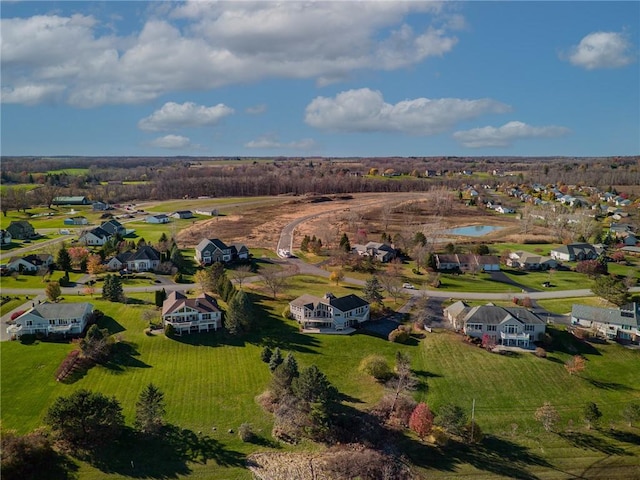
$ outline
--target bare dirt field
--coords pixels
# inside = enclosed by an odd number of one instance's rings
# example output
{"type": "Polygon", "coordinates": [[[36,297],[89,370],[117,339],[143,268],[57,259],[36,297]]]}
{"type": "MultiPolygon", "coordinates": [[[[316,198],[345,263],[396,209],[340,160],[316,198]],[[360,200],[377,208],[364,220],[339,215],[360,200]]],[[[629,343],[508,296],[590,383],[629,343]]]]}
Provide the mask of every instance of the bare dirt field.
{"type": "MultiPolygon", "coordinates": [[[[511,217],[500,216],[481,207],[470,207],[451,199],[433,198],[433,194],[423,193],[367,194],[287,197],[280,197],[282,202],[275,205],[272,199],[268,205],[254,204],[234,207],[231,211],[216,218],[199,222],[178,233],[178,241],[182,247],[193,247],[204,238],[220,238],[229,243],[243,242],[250,248],[276,248],[283,227],[297,219],[307,218],[295,228],[294,247],[298,246],[304,235],[316,236],[329,246],[337,242],[343,233],[347,233],[353,243],[379,240],[383,232],[393,236],[398,233],[411,238],[418,230],[427,233],[435,230],[442,231],[456,226],[488,224],[505,227],[499,232],[483,236],[483,241],[507,240],[511,235],[519,236],[517,221],[511,217]]],[[[457,237],[457,243],[474,241],[474,239],[457,237]]]]}

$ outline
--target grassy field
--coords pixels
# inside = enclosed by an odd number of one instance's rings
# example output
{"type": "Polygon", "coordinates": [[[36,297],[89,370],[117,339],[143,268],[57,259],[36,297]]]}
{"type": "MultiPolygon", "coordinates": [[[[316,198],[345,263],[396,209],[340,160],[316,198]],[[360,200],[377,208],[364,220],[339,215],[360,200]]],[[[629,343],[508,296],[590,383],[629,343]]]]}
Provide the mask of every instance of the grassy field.
{"type": "MultiPolygon", "coordinates": [[[[10,299],[4,303],[0,307],[0,316],[3,316],[8,313],[12,310],[20,306],[26,302],[27,298],[23,295],[6,295],[10,299]]],[[[5,326],[0,326],[1,329],[5,326]]]]}
{"type": "MultiPolygon", "coordinates": [[[[225,206],[240,204],[269,203],[278,203],[284,200],[272,197],[226,197],[224,198],[190,199],[169,201],[148,207],[146,211],[155,212],[170,213],[177,210],[195,210],[201,208],[218,208],[222,214],[225,206]]],[[[202,217],[206,219],[211,217],[202,217]]]]}
{"type": "MultiPolygon", "coordinates": [[[[369,353],[380,353],[391,361],[397,349],[409,353],[421,382],[416,398],[425,400],[436,410],[444,403],[454,401],[469,411],[472,400],[476,399],[476,420],[490,436],[481,451],[494,461],[482,465],[471,454],[454,451],[448,459],[439,451],[408,440],[407,451],[429,478],[457,478],[468,475],[474,478],[495,478],[498,471],[511,472],[500,455],[510,455],[526,474],[516,478],[565,478],[557,470],[571,471],[594,462],[623,462],[626,474],[640,452],[621,439],[600,438],[600,432],[585,432],[579,419],[582,406],[587,400],[596,401],[604,414],[604,425],[618,420],[619,407],[629,400],[640,399],[640,381],[634,367],[640,359],[640,354],[612,344],[593,347],[578,344],[563,331],[553,331],[557,342],[546,360],[525,352],[514,357],[496,355],[463,343],[460,337],[447,332],[435,332],[419,343],[405,347],[365,334],[346,336],[302,335],[295,324],[280,316],[288,300],[306,291],[318,295],[330,290],[337,295],[353,292],[355,287],[330,287],[324,278],[301,276],[293,278],[286,296],[273,300],[257,292],[253,297],[262,310],[260,332],[241,339],[231,338],[221,332],[171,339],[144,333],[143,311],[151,308],[152,294],[131,294],[137,304],[124,305],[95,300],[91,301],[108,316],[103,324],[120,337],[119,355],[112,365],[93,367],[71,385],[54,382],[53,373],[72,345],[40,342],[26,346],[17,342],[5,343],[0,352],[3,368],[1,391],[3,427],[25,432],[39,426],[47,408],[56,397],[83,387],[116,396],[122,404],[128,424],[132,424],[135,400],[143,386],[152,381],[165,392],[168,408],[167,421],[204,440],[212,449],[188,458],[163,457],[142,447],[135,457],[137,478],[195,478],[210,479],[251,478],[242,465],[246,454],[270,449],[303,450],[313,447],[305,443],[297,447],[278,446],[270,440],[271,418],[254,402],[269,380],[268,368],[258,358],[263,344],[293,352],[302,366],[316,364],[346,397],[352,408],[367,408],[380,398],[383,388],[355,368],[369,353]],[[561,413],[563,429],[573,421],[575,436],[544,434],[533,419],[533,411],[545,400],[551,401],[561,413]],[[581,348],[587,359],[587,370],[580,376],[570,377],[563,368],[563,361],[581,348]],[[226,432],[249,421],[263,440],[262,445],[242,443],[236,435],[226,432]],[[585,438],[605,447],[579,446],[585,438]],[[533,456],[541,461],[528,462],[533,456]]],[[[119,450],[107,466],[79,463],[79,479],[111,479],[131,477],[130,454],[119,450]]],[[[86,297],[71,297],[68,301],[85,301],[86,297]]]]}
{"type": "Polygon", "coordinates": [[[525,286],[537,290],[566,290],[591,288],[594,281],[586,275],[574,272],[561,270],[549,272],[524,271],[513,269],[503,268],[502,271],[512,280],[525,286]],[[542,284],[547,281],[551,283],[551,287],[545,289],[542,284]]]}
{"type": "Polygon", "coordinates": [[[599,297],[578,297],[576,298],[566,298],[558,299],[538,300],[536,301],[541,307],[553,313],[562,314],[570,313],[572,309],[573,303],[605,308],[616,308],[615,305],[609,303],[605,300],[599,297]]]}
{"type": "MultiPolygon", "coordinates": [[[[41,275],[29,275],[23,274],[16,277],[10,276],[4,276],[0,277],[0,285],[4,288],[16,288],[31,289],[42,288],[43,294],[48,281],[59,281],[64,274],[62,271],[55,271],[49,276],[45,277],[41,275]]],[[[69,274],[69,278],[72,283],[77,281],[86,274],[81,273],[71,272],[69,274]]]]}
{"type": "Polygon", "coordinates": [[[468,273],[459,275],[441,273],[440,278],[441,284],[438,290],[444,290],[466,292],[499,293],[508,293],[521,292],[520,288],[492,280],[489,274],[485,273],[481,273],[474,275],[468,273]]]}

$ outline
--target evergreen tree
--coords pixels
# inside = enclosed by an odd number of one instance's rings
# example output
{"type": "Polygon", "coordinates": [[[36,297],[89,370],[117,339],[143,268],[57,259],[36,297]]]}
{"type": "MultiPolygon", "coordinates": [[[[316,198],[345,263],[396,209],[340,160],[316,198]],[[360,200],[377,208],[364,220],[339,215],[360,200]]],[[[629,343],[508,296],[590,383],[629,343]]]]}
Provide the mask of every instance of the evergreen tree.
{"type": "Polygon", "coordinates": [[[419,231],[415,233],[414,238],[413,240],[415,245],[425,246],[427,241],[426,237],[423,232],[419,231]]]}
{"type": "Polygon", "coordinates": [[[383,289],[379,282],[378,278],[374,275],[367,280],[363,289],[363,297],[370,303],[376,303],[381,305],[383,297],[382,293],[383,289]]]}
{"type": "Polygon", "coordinates": [[[294,379],[299,376],[298,364],[294,356],[290,353],[288,353],[283,362],[274,370],[271,385],[271,389],[278,397],[282,394],[290,392],[294,379]]]}
{"type": "Polygon", "coordinates": [[[154,435],[159,433],[163,426],[164,422],[163,418],[166,412],[165,408],[164,393],[157,387],[150,382],[142,391],[136,405],[135,427],[141,432],[154,435]]]}
{"type": "Polygon", "coordinates": [[[301,371],[298,377],[294,380],[292,385],[295,395],[301,400],[310,403],[320,403],[326,405],[335,400],[337,396],[337,390],[329,381],[324,373],[319,370],[317,366],[313,365],[301,371]]]}
{"type": "Polygon", "coordinates": [[[261,360],[265,363],[269,363],[273,354],[273,351],[267,346],[265,346],[262,351],[261,354],[261,360]]]}
{"type": "Polygon", "coordinates": [[[85,337],[80,342],[80,348],[84,356],[96,362],[101,363],[107,360],[111,353],[113,342],[107,329],[100,329],[97,324],[93,324],[87,331],[85,337]]]}
{"type": "Polygon", "coordinates": [[[156,306],[161,308],[163,305],[164,299],[165,301],[167,296],[164,288],[161,290],[156,290],[155,293],[155,299],[154,303],[156,306]]]}
{"type": "Polygon", "coordinates": [[[83,448],[88,449],[105,444],[115,439],[122,431],[124,427],[124,417],[122,413],[122,407],[115,397],[108,397],[102,394],[81,389],[66,397],[58,397],[48,410],[44,420],[58,436],[62,440],[77,448],[83,448]]]}
{"type": "Polygon", "coordinates": [[[300,249],[304,252],[308,252],[309,248],[310,238],[308,235],[305,235],[301,243],[300,249]]]}
{"type": "Polygon", "coordinates": [[[234,335],[244,332],[249,332],[253,325],[253,317],[252,306],[248,296],[244,291],[239,291],[229,300],[228,307],[226,314],[226,327],[229,332],[234,335]]]}
{"type": "Polygon", "coordinates": [[[602,414],[598,407],[596,403],[592,402],[588,402],[585,406],[583,414],[585,420],[589,429],[594,425],[598,423],[598,422],[602,416],[602,414]]]}
{"type": "Polygon", "coordinates": [[[175,243],[171,250],[170,259],[174,266],[180,270],[184,268],[186,263],[181,251],[175,243]]]}
{"type": "Polygon", "coordinates": [[[123,290],[122,281],[119,276],[110,274],[105,277],[103,288],[102,297],[107,300],[114,302],[118,302],[124,300],[124,294],[123,290]]]}
{"type": "Polygon", "coordinates": [[[340,249],[348,253],[351,251],[351,247],[349,239],[346,233],[343,233],[339,243],[340,249]]]}
{"type": "Polygon", "coordinates": [[[72,265],[72,261],[69,253],[66,247],[63,242],[63,244],[58,253],[56,260],[57,267],[61,270],[67,272],[71,271],[72,265]]]}
{"type": "Polygon", "coordinates": [[[271,372],[274,372],[277,367],[283,363],[283,358],[280,350],[279,347],[276,347],[270,359],[269,364],[269,368],[271,372]]]}

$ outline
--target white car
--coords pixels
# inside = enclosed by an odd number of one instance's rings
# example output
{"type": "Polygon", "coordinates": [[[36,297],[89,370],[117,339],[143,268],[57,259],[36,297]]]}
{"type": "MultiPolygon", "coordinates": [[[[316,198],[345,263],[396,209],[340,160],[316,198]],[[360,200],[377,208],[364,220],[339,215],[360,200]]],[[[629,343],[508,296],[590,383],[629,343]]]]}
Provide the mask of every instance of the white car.
{"type": "Polygon", "coordinates": [[[403,286],[402,287],[406,289],[415,289],[415,288],[412,284],[408,283],[403,283],[403,286]]]}

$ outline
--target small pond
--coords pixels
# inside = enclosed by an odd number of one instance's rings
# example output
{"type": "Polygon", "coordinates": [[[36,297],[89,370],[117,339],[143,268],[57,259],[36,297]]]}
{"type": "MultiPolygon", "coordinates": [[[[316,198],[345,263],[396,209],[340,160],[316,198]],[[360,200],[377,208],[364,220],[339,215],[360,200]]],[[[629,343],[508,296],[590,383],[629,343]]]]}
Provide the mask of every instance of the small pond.
{"type": "Polygon", "coordinates": [[[474,226],[469,226],[452,229],[447,231],[447,233],[454,235],[468,236],[477,237],[485,235],[492,232],[504,228],[499,226],[485,225],[472,225],[474,226]]]}

